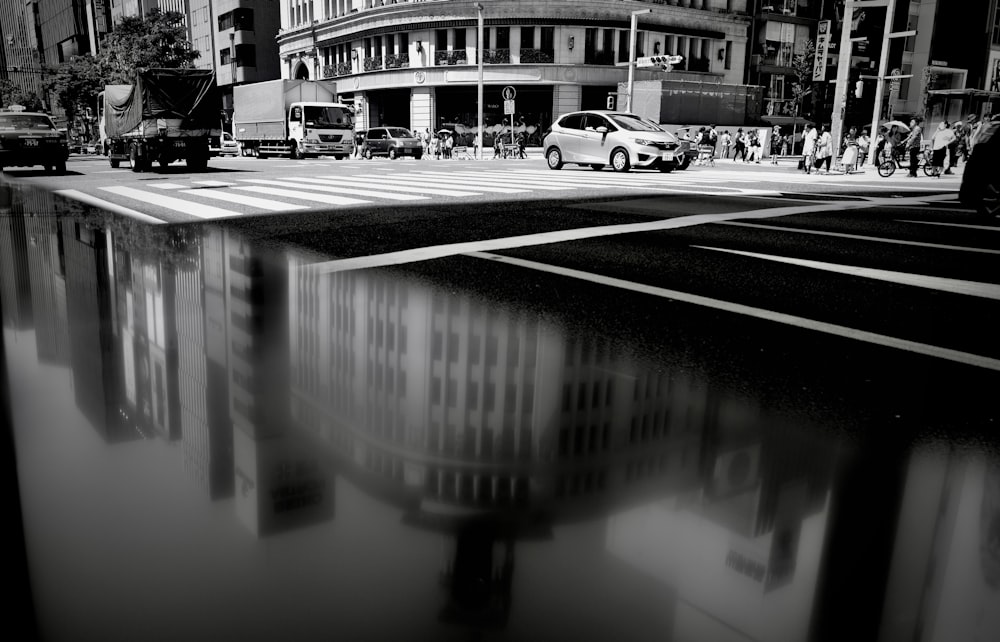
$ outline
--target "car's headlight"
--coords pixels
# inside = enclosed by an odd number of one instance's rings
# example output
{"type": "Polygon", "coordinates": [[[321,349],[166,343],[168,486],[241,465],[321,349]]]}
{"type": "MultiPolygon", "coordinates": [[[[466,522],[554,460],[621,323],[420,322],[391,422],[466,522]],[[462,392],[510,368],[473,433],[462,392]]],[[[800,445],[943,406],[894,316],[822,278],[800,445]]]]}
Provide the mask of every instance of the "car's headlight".
{"type": "Polygon", "coordinates": [[[312,137],[303,139],[304,144],[305,143],[314,144],[319,144],[320,140],[317,138],[310,138],[312,137]]]}
{"type": "Polygon", "coordinates": [[[636,138],[638,139],[634,139],[634,142],[639,145],[648,146],[655,146],[656,144],[655,142],[647,139],[636,138]]]}

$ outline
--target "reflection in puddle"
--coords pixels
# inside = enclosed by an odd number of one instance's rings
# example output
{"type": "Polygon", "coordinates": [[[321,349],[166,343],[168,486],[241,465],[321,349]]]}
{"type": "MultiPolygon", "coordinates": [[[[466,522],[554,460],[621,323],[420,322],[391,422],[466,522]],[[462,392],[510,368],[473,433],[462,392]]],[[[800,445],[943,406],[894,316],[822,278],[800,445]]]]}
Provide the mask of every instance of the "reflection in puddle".
{"type": "Polygon", "coordinates": [[[20,477],[39,617],[50,639],[79,639],[80,632],[106,639],[137,639],[144,619],[162,621],[164,639],[190,639],[181,632],[196,622],[203,634],[248,639],[429,639],[467,638],[475,632],[503,639],[825,640],[859,598],[848,595],[856,581],[867,607],[851,624],[863,639],[970,639],[996,632],[1000,481],[995,465],[949,452],[889,449],[889,457],[867,456],[861,445],[830,437],[822,417],[809,426],[691,369],[622,349],[622,341],[454,287],[434,285],[403,270],[321,273],[304,250],[256,246],[225,227],[144,227],[94,212],[69,212],[45,194],[6,188],[0,225],[0,288],[9,367],[23,376],[13,382],[20,477]],[[115,617],[114,602],[137,590],[149,598],[133,617],[115,617]],[[118,571],[100,576],[100,600],[72,589],[97,580],[100,566],[118,571]],[[281,604],[288,618],[248,605],[281,604]],[[885,544],[873,554],[858,547],[863,540],[885,544]]]}

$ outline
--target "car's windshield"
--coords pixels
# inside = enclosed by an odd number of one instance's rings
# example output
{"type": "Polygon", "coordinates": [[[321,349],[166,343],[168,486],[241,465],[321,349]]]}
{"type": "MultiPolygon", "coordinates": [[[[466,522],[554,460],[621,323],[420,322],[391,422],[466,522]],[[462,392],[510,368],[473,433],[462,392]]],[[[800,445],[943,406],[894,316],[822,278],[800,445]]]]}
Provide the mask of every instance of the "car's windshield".
{"type": "Polygon", "coordinates": [[[632,131],[655,131],[660,132],[664,130],[655,123],[639,116],[628,114],[610,114],[609,117],[614,123],[624,129],[632,131]]]}
{"type": "Polygon", "coordinates": [[[55,128],[50,119],[43,115],[7,115],[0,115],[0,129],[28,129],[54,131],[55,128]]]}
{"type": "Polygon", "coordinates": [[[414,138],[414,135],[408,130],[404,128],[388,128],[389,136],[393,138],[414,138]]]}
{"type": "Polygon", "coordinates": [[[346,108],[338,107],[305,106],[305,117],[306,125],[310,127],[325,128],[353,128],[353,116],[346,108]]]}

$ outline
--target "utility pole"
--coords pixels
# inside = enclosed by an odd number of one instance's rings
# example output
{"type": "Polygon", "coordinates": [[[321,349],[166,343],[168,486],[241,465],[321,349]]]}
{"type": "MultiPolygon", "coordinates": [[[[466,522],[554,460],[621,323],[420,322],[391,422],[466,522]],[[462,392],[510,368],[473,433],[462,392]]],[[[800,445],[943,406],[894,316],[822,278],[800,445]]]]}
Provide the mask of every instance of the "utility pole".
{"type": "Polygon", "coordinates": [[[632,97],[633,93],[635,58],[635,50],[637,30],[637,24],[639,15],[652,13],[652,9],[643,9],[631,12],[630,37],[630,44],[628,70],[628,79],[625,111],[632,111],[633,103],[632,97]]]}
{"type": "Polygon", "coordinates": [[[484,24],[483,6],[480,1],[475,4],[478,13],[477,26],[477,55],[478,71],[477,94],[477,131],[479,160],[484,159],[484,154],[483,149],[485,140],[484,133],[483,111],[484,89],[484,52],[483,48],[484,24]]]}

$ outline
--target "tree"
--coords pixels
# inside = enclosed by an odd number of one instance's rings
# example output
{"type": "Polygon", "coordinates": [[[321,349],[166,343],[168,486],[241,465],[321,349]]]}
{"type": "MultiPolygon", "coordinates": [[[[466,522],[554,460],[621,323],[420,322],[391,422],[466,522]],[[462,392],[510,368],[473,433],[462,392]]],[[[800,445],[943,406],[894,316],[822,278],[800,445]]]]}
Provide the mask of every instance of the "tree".
{"type": "Polygon", "coordinates": [[[49,75],[45,83],[46,91],[55,95],[69,122],[74,122],[78,115],[85,114],[88,107],[94,107],[97,94],[101,91],[106,83],[106,73],[98,60],[89,55],[73,56],[69,61],[49,70],[49,75]]]}
{"type": "Polygon", "coordinates": [[[24,106],[28,111],[41,111],[43,106],[43,99],[37,93],[24,90],[9,79],[0,79],[0,108],[5,108],[10,105],[17,104],[24,106]]]}
{"type": "Polygon", "coordinates": [[[802,115],[802,110],[806,97],[812,93],[815,55],[815,41],[807,40],[802,51],[794,55],[792,59],[792,67],[794,71],[795,79],[792,86],[792,93],[791,106],[793,116],[802,115]]]}
{"type": "Polygon", "coordinates": [[[200,52],[192,48],[188,40],[183,14],[173,11],[164,12],[154,8],[143,18],[134,16],[122,18],[113,31],[104,40],[100,57],[101,66],[107,71],[107,84],[129,84],[135,69],[155,67],[170,68],[191,68],[195,60],[200,56],[200,52]]]}

